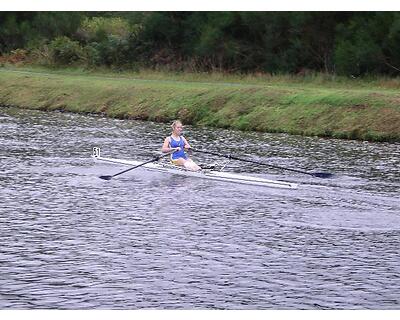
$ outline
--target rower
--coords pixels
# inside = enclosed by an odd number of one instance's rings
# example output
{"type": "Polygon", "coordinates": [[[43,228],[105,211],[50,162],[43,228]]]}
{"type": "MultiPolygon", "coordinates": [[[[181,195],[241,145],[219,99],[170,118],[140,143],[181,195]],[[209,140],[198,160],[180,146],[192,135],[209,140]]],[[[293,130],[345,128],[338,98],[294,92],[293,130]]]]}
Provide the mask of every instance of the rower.
{"type": "Polygon", "coordinates": [[[181,121],[176,120],[171,124],[172,130],[171,135],[165,138],[161,151],[164,153],[168,153],[174,150],[177,150],[171,154],[171,162],[175,165],[182,166],[189,170],[194,171],[198,171],[202,169],[193,161],[189,158],[184,151],[190,149],[190,146],[186,139],[182,136],[183,126],[181,121]]]}

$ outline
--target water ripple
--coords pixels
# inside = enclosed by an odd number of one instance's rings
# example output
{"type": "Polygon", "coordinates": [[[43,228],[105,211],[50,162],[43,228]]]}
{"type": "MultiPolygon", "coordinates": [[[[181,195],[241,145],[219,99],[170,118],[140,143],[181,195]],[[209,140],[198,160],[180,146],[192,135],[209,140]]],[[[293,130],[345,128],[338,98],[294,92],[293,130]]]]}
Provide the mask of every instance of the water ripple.
{"type": "MultiPolygon", "coordinates": [[[[225,169],[299,183],[299,190],[267,189],[185,177],[172,176],[138,169],[110,181],[98,179],[99,175],[116,173],[124,167],[93,164],[89,157],[92,146],[101,146],[105,156],[146,159],[158,148],[169,131],[169,126],[149,122],[127,121],[60,113],[46,113],[5,108],[0,110],[0,162],[1,176],[0,239],[0,309],[320,309],[397,309],[400,304],[399,253],[400,237],[399,168],[400,144],[329,140],[280,134],[246,133],[216,129],[185,127],[186,134],[193,145],[221,153],[244,155],[279,166],[310,170],[336,172],[336,178],[325,180],[279,170],[252,166],[231,162],[225,169]]],[[[220,160],[212,156],[194,155],[201,162],[220,160]]]]}

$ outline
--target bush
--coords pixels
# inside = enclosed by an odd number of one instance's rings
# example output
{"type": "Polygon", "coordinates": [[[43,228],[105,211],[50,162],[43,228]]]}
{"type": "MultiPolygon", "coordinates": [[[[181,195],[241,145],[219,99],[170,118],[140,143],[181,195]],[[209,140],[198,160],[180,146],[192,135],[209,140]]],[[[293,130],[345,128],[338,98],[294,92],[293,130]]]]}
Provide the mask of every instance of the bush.
{"type": "Polygon", "coordinates": [[[99,47],[98,43],[94,42],[92,42],[84,47],[83,50],[83,55],[82,59],[86,65],[90,67],[99,66],[101,65],[101,55],[99,51],[99,47]]]}
{"type": "Polygon", "coordinates": [[[58,37],[53,40],[49,45],[50,53],[53,63],[63,65],[68,65],[78,61],[82,58],[83,52],[81,47],[77,41],[74,41],[65,36],[61,36],[63,37],[58,37]]]}
{"type": "Polygon", "coordinates": [[[92,42],[101,42],[107,39],[110,35],[125,39],[130,35],[131,29],[127,21],[119,17],[114,17],[110,18],[104,17],[94,17],[92,18],[87,18],[83,21],[81,26],[78,31],[78,34],[83,41],[92,42]]]}
{"type": "Polygon", "coordinates": [[[0,62],[3,64],[7,63],[14,64],[18,64],[26,62],[28,59],[28,54],[27,50],[21,49],[14,49],[16,50],[12,50],[9,54],[4,55],[0,57],[0,62]]]}
{"type": "Polygon", "coordinates": [[[98,55],[96,61],[100,64],[108,66],[119,66],[117,67],[123,66],[129,64],[131,59],[129,49],[129,44],[127,40],[120,38],[116,36],[110,35],[105,40],[100,43],[94,44],[94,47],[97,51],[98,55]]]}
{"type": "Polygon", "coordinates": [[[130,65],[132,61],[129,42],[130,42],[132,36],[137,32],[139,27],[136,25],[131,26],[127,20],[120,17],[94,17],[90,18],[86,18],[82,23],[77,34],[82,43],[87,43],[83,49],[84,62],[89,66],[98,66],[102,65],[110,67],[111,66],[118,67],[130,65]]]}
{"type": "Polygon", "coordinates": [[[49,47],[47,46],[49,45],[42,45],[42,46],[32,50],[30,54],[30,57],[35,64],[44,65],[51,65],[52,63],[52,59],[49,47]]]}

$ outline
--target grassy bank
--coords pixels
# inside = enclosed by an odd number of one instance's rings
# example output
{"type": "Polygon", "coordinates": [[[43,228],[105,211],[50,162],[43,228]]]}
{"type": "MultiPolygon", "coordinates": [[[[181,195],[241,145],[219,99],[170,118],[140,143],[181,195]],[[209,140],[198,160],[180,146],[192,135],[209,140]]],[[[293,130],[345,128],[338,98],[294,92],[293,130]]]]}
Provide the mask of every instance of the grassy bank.
{"type": "Polygon", "coordinates": [[[77,70],[14,69],[0,68],[0,104],[43,110],[61,110],[85,113],[97,113],[117,118],[151,120],[165,122],[178,118],[189,124],[271,132],[284,132],[296,134],[378,141],[400,141],[400,98],[399,81],[391,80],[355,81],[322,77],[299,78],[286,76],[275,77],[261,76],[232,76],[216,75],[145,73],[90,73],[77,70]]]}

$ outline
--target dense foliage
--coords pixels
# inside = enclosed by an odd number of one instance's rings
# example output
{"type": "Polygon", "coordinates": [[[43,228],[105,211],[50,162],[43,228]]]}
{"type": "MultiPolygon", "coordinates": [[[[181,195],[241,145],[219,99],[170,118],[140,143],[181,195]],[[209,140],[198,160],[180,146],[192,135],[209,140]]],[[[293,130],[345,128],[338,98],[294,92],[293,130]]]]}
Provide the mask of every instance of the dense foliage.
{"type": "Polygon", "coordinates": [[[322,72],[352,76],[372,74],[400,75],[400,13],[396,12],[119,12],[106,13],[102,12],[1,12],[0,17],[0,54],[10,57],[24,53],[36,62],[53,65],[64,65],[105,66],[131,69],[140,67],[163,68],[179,71],[203,71],[285,73],[306,74],[312,72],[322,72]]]}

